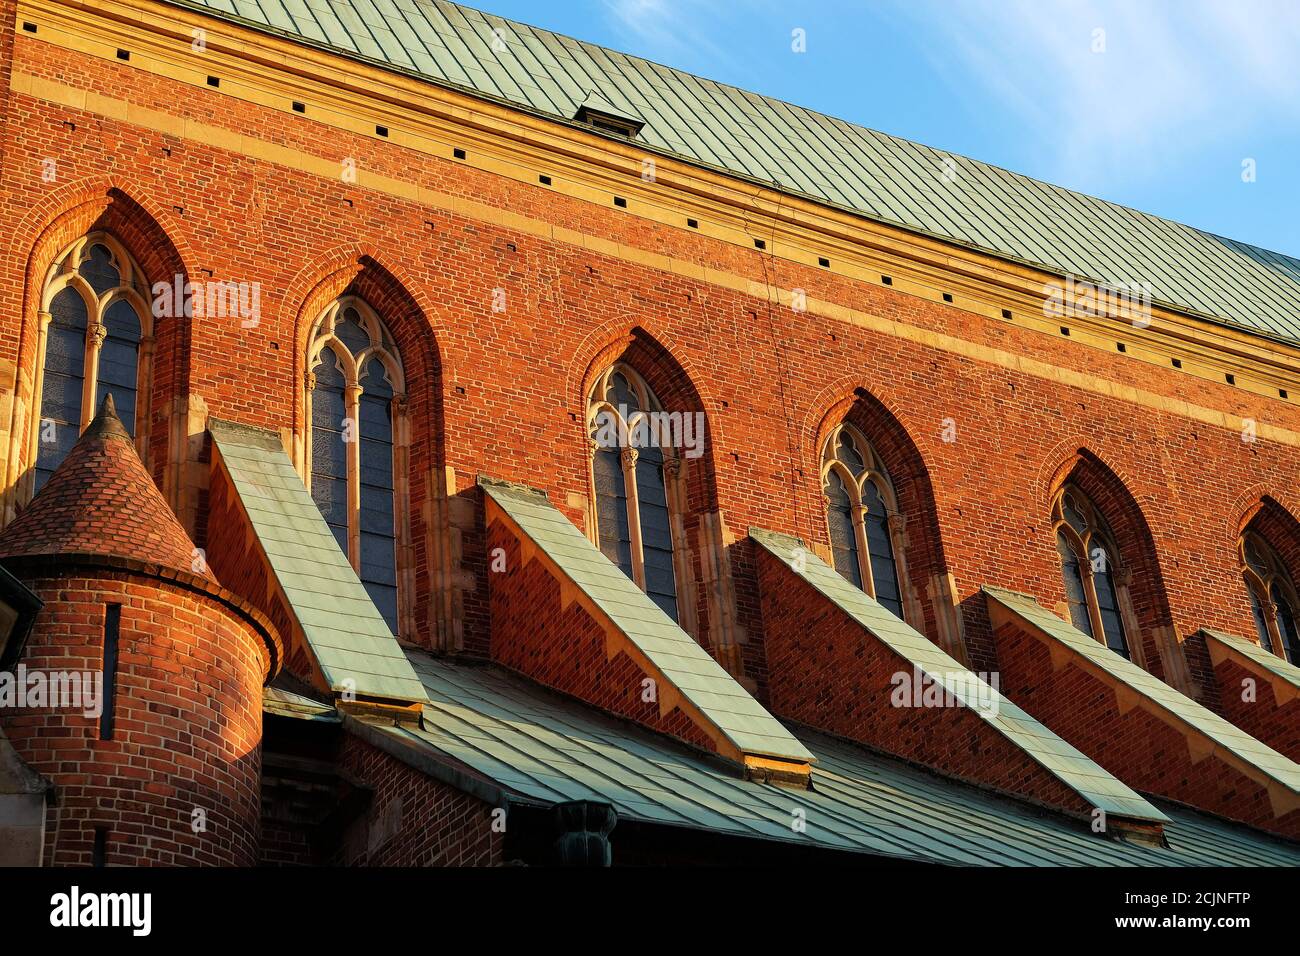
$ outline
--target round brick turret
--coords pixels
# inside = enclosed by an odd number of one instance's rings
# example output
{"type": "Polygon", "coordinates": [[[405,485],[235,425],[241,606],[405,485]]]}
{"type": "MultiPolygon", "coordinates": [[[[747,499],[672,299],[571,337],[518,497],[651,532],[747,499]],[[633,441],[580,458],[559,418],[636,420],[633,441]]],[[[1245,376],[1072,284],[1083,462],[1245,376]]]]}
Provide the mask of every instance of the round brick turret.
{"type": "Polygon", "coordinates": [[[45,860],[52,865],[254,865],[259,841],[262,686],[276,672],[282,653],[278,637],[264,615],[217,583],[148,475],[109,398],[34,501],[0,535],[0,562],[45,601],[13,668],[20,705],[0,711],[0,723],[17,753],[56,788],[47,823],[45,860]]]}

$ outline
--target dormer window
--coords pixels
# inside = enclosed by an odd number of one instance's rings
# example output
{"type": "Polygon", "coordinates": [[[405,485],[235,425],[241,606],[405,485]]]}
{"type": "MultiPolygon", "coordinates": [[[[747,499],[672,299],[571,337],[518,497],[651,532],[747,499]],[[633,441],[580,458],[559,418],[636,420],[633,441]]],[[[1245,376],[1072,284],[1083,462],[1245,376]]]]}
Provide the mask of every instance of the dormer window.
{"type": "Polygon", "coordinates": [[[635,138],[645,125],[644,121],[629,110],[616,107],[598,93],[591,92],[575,112],[574,119],[601,131],[630,139],[635,138]]]}

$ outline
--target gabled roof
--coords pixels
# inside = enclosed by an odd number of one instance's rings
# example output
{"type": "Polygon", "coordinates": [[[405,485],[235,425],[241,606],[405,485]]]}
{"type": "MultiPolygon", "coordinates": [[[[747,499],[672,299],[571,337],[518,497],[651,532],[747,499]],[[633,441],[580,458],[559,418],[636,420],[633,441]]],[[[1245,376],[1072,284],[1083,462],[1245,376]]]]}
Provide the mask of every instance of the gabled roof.
{"type": "Polygon", "coordinates": [[[1048,640],[1056,642],[1109,677],[1111,681],[1127,688],[1167,721],[1172,720],[1233,756],[1243,765],[1288,792],[1294,804],[1300,804],[1300,765],[1253,737],[1207,708],[1176,690],[1144,669],[1078,630],[1027,595],[986,585],[982,589],[989,601],[995,602],[1048,640]]]}
{"type": "Polygon", "coordinates": [[[1159,822],[1166,818],[1143,797],[990,686],[947,653],[844,578],[794,537],[751,527],[750,537],[826,598],[912,666],[944,688],[1025,754],[1025,758],[1040,765],[1089,805],[1115,816],[1159,822]],[[789,558],[798,549],[801,558],[796,567],[789,558]],[[977,700],[973,687],[976,683],[981,689],[977,700]]]}
{"type": "Polygon", "coordinates": [[[417,765],[434,759],[448,780],[489,800],[548,806],[565,800],[588,799],[611,803],[621,819],[922,862],[953,865],[1100,866],[1300,865],[1300,846],[1162,801],[1158,807],[1170,820],[1163,828],[1169,847],[1130,844],[1097,836],[1077,821],[946,778],[799,725],[790,727],[815,753],[810,791],[745,780],[727,763],[492,666],[468,666],[407,649],[428,696],[422,727],[374,723],[366,728],[417,765]],[[801,832],[791,826],[792,808],[805,810],[807,827],[801,832]]]}
{"type": "Polygon", "coordinates": [[[1262,671],[1267,674],[1278,689],[1286,688],[1291,700],[1300,695],[1300,668],[1264,648],[1257,643],[1238,636],[1203,627],[1200,632],[1207,639],[1213,663],[1218,664],[1218,648],[1250,665],[1252,669],[1262,671]]]}
{"type": "MultiPolygon", "coordinates": [[[[721,734],[736,760],[749,756],[767,756],[801,763],[813,758],[806,748],[688,634],[579,531],[540,491],[486,479],[479,479],[487,497],[564,579],[562,583],[585,600],[587,609],[622,639],[620,648],[660,682],[660,703],[668,701],[668,689],[680,697],[679,706],[703,725],[711,738],[721,734]]],[[[496,520],[489,505],[489,522],[496,520]]]]}
{"type": "Polygon", "coordinates": [[[0,558],[73,555],[125,559],[164,569],[212,579],[194,546],[141,462],[131,438],[116,413],[112,397],[108,393],[93,420],[32,502],[0,534],[0,558]]]}
{"type": "Polygon", "coordinates": [[[214,464],[224,468],[251,526],[252,534],[300,632],[330,691],[400,703],[423,700],[423,691],[400,647],[337,542],[274,432],[213,419],[208,426],[214,446],[214,464]]]}
{"type": "Polygon", "coordinates": [[[168,0],[177,4],[367,61],[564,122],[571,122],[579,105],[592,92],[612,103],[626,102],[647,124],[637,139],[649,149],[737,175],[868,217],[1083,281],[1150,284],[1154,301],[1270,337],[1300,340],[1300,259],[1252,246],[943,151],[870,130],[813,111],[442,0],[168,0]]]}

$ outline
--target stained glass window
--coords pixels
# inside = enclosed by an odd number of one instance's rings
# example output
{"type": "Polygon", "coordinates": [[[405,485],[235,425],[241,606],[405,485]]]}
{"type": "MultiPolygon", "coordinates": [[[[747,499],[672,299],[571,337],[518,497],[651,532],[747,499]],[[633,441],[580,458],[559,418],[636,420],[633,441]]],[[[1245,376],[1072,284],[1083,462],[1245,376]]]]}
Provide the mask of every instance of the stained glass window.
{"type": "Polygon", "coordinates": [[[904,617],[902,577],[891,518],[897,515],[893,487],[881,462],[865,437],[849,425],[841,425],[827,439],[822,458],[823,489],[834,567],[846,579],[869,594],[900,619],[904,617]]]}
{"type": "Polygon", "coordinates": [[[673,620],[679,619],[678,588],[669,469],[680,467],[678,453],[665,438],[672,432],[654,419],[664,411],[647,384],[634,370],[620,362],[604,373],[593,386],[588,404],[588,422],[593,443],[592,476],[594,491],[596,536],[598,548],[646,593],[673,620]]]}
{"type": "Polygon", "coordinates": [[[343,551],[348,557],[372,601],[395,635],[399,629],[398,519],[398,476],[396,471],[394,408],[404,395],[400,359],[389,334],[376,314],[361,300],[348,296],[328,308],[318,323],[308,355],[312,364],[310,466],[312,496],[343,551]]]}

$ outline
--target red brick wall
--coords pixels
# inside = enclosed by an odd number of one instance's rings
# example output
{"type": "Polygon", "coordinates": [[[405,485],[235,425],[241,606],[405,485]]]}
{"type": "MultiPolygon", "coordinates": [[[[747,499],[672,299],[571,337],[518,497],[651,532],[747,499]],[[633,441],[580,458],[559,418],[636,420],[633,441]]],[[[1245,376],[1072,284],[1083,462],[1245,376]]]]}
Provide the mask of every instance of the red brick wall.
{"type": "Polygon", "coordinates": [[[1252,736],[1295,761],[1300,761],[1300,697],[1292,696],[1286,703],[1279,706],[1272,684],[1261,675],[1261,670],[1248,670],[1232,658],[1225,658],[1214,670],[1223,716],[1252,736]],[[1252,682],[1255,700],[1243,700],[1246,679],[1252,682]]]}
{"type": "Polygon", "coordinates": [[[1054,672],[1047,645],[1009,623],[996,631],[1003,693],[1131,787],[1143,792],[1160,795],[1295,838],[1300,836],[1300,810],[1295,810],[1280,819],[1274,817],[1266,789],[1214,755],[1193,764],[1185,733],[1137,705],[1121,714],[1113,688],[1072,663],[1054,672]]]}
{"type": "Polygon", "coordinates": [[[313,864],[313,851],[305,828],[278,823],[268,822],[264,819],[262,823],[258,865],[277,867],[308,866],[313,864]]]}
{"type": "Polygon", "coordinates": [[[211,571],[222,585],[237,594],[244,596],[267,616],[286,644],[284,666],[289,671],[310,684],[315,682],[316,671],[305,644],[292,638],[296,630],[290,609],[281,598],[279,588],[273,587],[269,569],[260,547],[253,538],[251,528],[228,480],[219,469],[213,469],[208,496],[209,507],[205,524],[204,551],[211,571]]]}
{"type": "MultiPolygon", "coordinates": [[[[1052,476],[1084,446],[1115,471],[1147,525],[1154,554],[1129,559],[1157,571],[1164,595],[1145,602],[1150,621],[1167,619],[1184,635],[1204,625],[1249,634],[1252,626],[1234,549],[1240,515],[1265,493],[1290,503],[1300,450],[1263,440],[1247,445],[1238,433],[830,319],[783,309],[759,298],[449,213],[333,179],[311,175],[17,94],[4,147],[0,296],[30,305],[30,282],[49,261],[37,238],[66,210],[115,186],[134,199],[197,275],[263,284],[263,317],[256,329],[222,322],[192,323],[188,356],[157,359],[178,371],[167,387],[205,401],[213,414],[274,429],[294,425],[302,382],[301,342],[321,285],[335,283],[343,263],[376,263],[401,286],[396,315],[386,315],[405,359],[428,354],[425,426],[435,433],[421,466],[450,465],[463,491],[479,472],[543,487],[578,522],[588,490],[582,388],[591,364],[637,327],[672,358],[710,418],[710,480],[728,527],[738,534],[753,524],[825,542],[815,441],[828,411],[864,388],[906,431],[934,491],[934,518],[909,514],[909,526],[939,537],[908,560],[940,562],[954,574],[975,667],[993,669],[995,652],[979,586],[989,582],[1034,594],[1049,607],[1065,599],[1047,513],[1052,476]],[[58,156],[60,180],[41,182],[41,158],[58,156]],[[507,293],[507,311],[491,311],[496,288],[507,293]],[[940,428],[949,417],[958,440],[944,443],[940,428]]],[[[18,71],[88,89],[183,119],[195,119],[337,162],[352,156],[360,169],[702,266],[806,291],[809,296],[1166,397],[1300,430],[1296,407],[1135,360],[789,262],[478,171],[447,159],[413,156],[396,144],[325,128],[306,118],[243,104],[228,96],[151,77],[127,64],[65,52],[21,32],[14,43],[18,71]]],[[[763,687],[769,677],[753,565],[742,547],[734,564],[747,670],[763,687]]],[[[470,534],[464,544],[466,648],[483,654],[489,645],[484,540],[470,534]]],[[[0,321],[0,359],[31,363],[31,341],[15,308],[0,321]]],[[[416,472],[411,488],[426,488],[427,474],[416,472]]]]}
{"type": "Polygon", "coordinates": [[[1090,814],[1093,806],[1038,765],[970,708],[895,707],[890,700],[896,686],[890,681],[899,672],[913,678],[913,665],[870,634],[769,552],[759,549],[758,564],[771,679],[770,704],[775,714],[813,725],[958,777],[1026,797],[1080,815],[1090,814]]]}
{"type": "Polygon", "coordinates": [[[374,798],[366,813],[349,827],[343,837],[336,864],[362,866],[492,866],[502,863],[504,832],[493,826],[493,807],[476,798],[441,783],[353,735],[345,733],[339,760],[339,768],[374,788],[374,798]]]}
{"type": "Polygon", "coordinates": [[[56,784],[57,804],[48,811],[46,859],[53,865],[89,865],[97,828],[107,828],[106,862],[111,865],[252,865],[257,859],[260,811],[261,694],[265,668],[261,639],[253,629],[201,596],[150,580],[107,571],[98,574],[27,582],[46,603],[36,621],[22,661],[30,671],[99,671],[103,665],[105,604],[121,604],[113,740],[99,740],[99,719],[84,716],[82,708],[36,708],[3,713],[5,733],[22,757],[56,784]],[[206,813],[206,831],[193,833],[193,810],[206,813]]]}
{"type": "Polygon", "coordinates": [[[663,688],[656,687],[653,701],[644,700],[644,682],[649,676],[624,652],[609,660],[603,629],[576,601],[563,611],[559,583],[538,559],[522,565],[517,541],[500,520],[488,530],[489,554],[498,547],[504,550],[506,571],[490,574],[493,659],[543,684],[572,695],[601,708],[711,751],[716,749],[709,737],[678,707],[661,716],[658,700],[663,688]]]}

